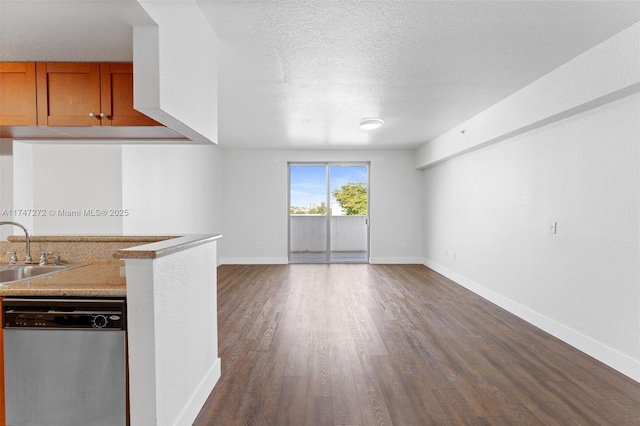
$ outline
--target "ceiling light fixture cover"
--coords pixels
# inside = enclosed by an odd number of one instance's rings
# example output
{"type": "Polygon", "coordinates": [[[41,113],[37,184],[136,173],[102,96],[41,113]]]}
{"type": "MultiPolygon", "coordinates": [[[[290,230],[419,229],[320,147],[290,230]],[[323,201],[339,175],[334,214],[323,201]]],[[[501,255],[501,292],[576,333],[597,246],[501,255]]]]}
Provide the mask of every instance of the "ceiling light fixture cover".
{"type": "Polygon", "coordinates": [[[363,119],[360,124],[360,129],[363,130],[373,130],[379,128],[384,122],[382,119],[378,118],[366,118],[368,119],[363,119]]]}

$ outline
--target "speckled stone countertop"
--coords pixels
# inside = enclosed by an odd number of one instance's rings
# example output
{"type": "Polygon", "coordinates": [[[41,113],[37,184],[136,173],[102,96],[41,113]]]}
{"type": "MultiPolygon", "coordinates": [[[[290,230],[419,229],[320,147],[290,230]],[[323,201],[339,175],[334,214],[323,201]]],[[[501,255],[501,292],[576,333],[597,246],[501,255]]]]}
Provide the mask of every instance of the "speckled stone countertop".
{"type": "Polygon", "coordinates": [[[104,297],[121,297],[126,296],[126,281],[123,268],[118,264],[102,262],[90,264],[66,270],[53,274],[21,281],[0,286],[0,296],[61,296],[104,297]]]}
{"type": "MultiPolygon", "coordinates": [[[[32,257],[37,260],[41,251],[47,251],[59,255],[63,264],[80,264],[85,266],[62,271],[54,274],[34,278],[0,286],[0,296],[40,296],[119,297],[126,296],[126,280],[123,262],[113,257],[113,253],[123,248],[139,246],[150,243],[169,240],[178,236],[37,236],[30,236],[32,257]]],[[[22,235],[8,236],[7,241],[0,242],[0,254],[10,250],[16,252],[19,259],[24,259],[25,239],[22,235]]],[[[6,264],[9,258],[5,255],[1,263],[6,264]]]]}
{"type": "MultiPolygon", "coordinates": [[[[32,258],[37,260],[41,251],[51,252],[56,255],[60,255],[62,263],[78,263],[85,264],[103,262],[110,262],[122,264],[118,259],[113,257],[113,253],[124,248],[139,246],[151,243],[174,239],[179,236],[30,236],[32,258]]],[[[9,236],[6,242],[0,242],[0,254],[9,251],[15,251],[19,259],[24,259],[25,253],[25,237],[21,236],[9,236]]],[[[6,255],[0,263],[9,262],[6,255]]]]}
{"type": "MultiPolygon", "coordinates": [[[[82,242],[136,242],[141,243],[161,241],[177,237],[179,236],[133,236],[111,235],[90,236],[86,235],[78,235],[76,236],[70,235],[64,236],[30,236],[30,242],[73,242],[75,243],[82,242]]],[[[24,236],[9,236],[8,241],[20,241],[24,242],[25,238],[24,236]]]]}
{"type": "Polygon", "coordinates": [[[220,234],[197,234],[195,235],[188,235],[168,240],[165,240],[144,245],[118,250],[112,255],[118,259],[154,259],[185,250],[222,238],[220,234]]]}
{"type": "MultiPolygon", "coordinates": [[[[63,264],[80,264],[85,265],[52,274],[8,284],[0,285],[0,296],[38,296],[121,297],[126,296],[126,278],[122,259],[154,259],[191,248],[221,238],[220,235],[206,234],[202,235],[170,236],[30,236],[32,258],[37,259],[40,251],[48,251],[60,255],[63,264]]],[[[9,250],[15,251],[20,259],[24,259],[24,249],[25,245],[23,236],[9,236],[7,242],[0,242],[0,254],[9,250]]]]}

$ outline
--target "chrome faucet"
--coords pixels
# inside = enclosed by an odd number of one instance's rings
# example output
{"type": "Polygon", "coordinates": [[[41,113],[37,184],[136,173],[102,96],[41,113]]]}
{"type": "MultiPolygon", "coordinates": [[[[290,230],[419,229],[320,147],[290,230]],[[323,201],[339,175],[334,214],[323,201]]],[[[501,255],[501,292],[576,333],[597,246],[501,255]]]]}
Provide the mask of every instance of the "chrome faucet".
{"type": "Polygon", "coordinates": [[[26,245],[25,252],[25,263],[31,263],[32,259],[30,249],[30,241],[29,234],[26,228],[22,225],[16,222],[10,221],[0,221],[0,225],[11,225],[16,226],[20,228],[24,231],[25,235],[25,241],[26,245]]]}
{"type": "Polygon", "coordinates": [[[60,264],[60,256],[58,255],[53,255],[53,252],[49,251],[43,251],[40,253],[39,262],[39,266],[46,266],[49,258],[52,257],[54,260],[54,265],[59,266],[60,264]]]}
{"type": "Polygon", "coordinates": [[[14,251],[8,251],[3,254],[10,254],[11,256],[9,261],[9,265],[15,265],[18,261],[17,257],[16,256],[16,252],[14,251]]]}

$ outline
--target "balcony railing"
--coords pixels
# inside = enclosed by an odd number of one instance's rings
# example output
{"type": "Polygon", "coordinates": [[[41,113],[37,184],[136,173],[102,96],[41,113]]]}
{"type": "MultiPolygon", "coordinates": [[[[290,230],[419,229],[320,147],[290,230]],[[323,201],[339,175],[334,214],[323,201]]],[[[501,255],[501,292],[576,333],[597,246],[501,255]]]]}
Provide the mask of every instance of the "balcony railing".
{"type": "MultiPolygon", "coordinates": [[[[326,216],[316,215],[290,215],[290,249],[291,253],[302,252],[327,252],[326,216]]],[[[331,252],[367,252],[367,243],[368,239],[366,222],[367,216],[348,216],[330,216],[331,242],[331,252]]]]}

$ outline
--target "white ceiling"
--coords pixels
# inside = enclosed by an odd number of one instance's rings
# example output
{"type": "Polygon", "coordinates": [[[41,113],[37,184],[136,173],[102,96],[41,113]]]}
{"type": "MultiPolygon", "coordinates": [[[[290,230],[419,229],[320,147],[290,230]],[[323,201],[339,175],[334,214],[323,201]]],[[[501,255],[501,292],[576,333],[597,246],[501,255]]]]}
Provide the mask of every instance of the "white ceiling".
{"type": "MultiPolygon", "coordinates": [[[[575,57],[640,20],[640,2],[592,1],[339,1],[335,0],[233,1],[200,0],[196,2],[219,38],[218,75],[219,145],[226,149],[413,149],[442,134],[575,57]],[[386,120],[382,128],[365,133],[357,127],[362,118],[377,116],[386,120]]],[[[0,1],[0,61],[128,61],[132,59],[131,25],[153,23],[135,0],[31,1],[0,1]]]]}

